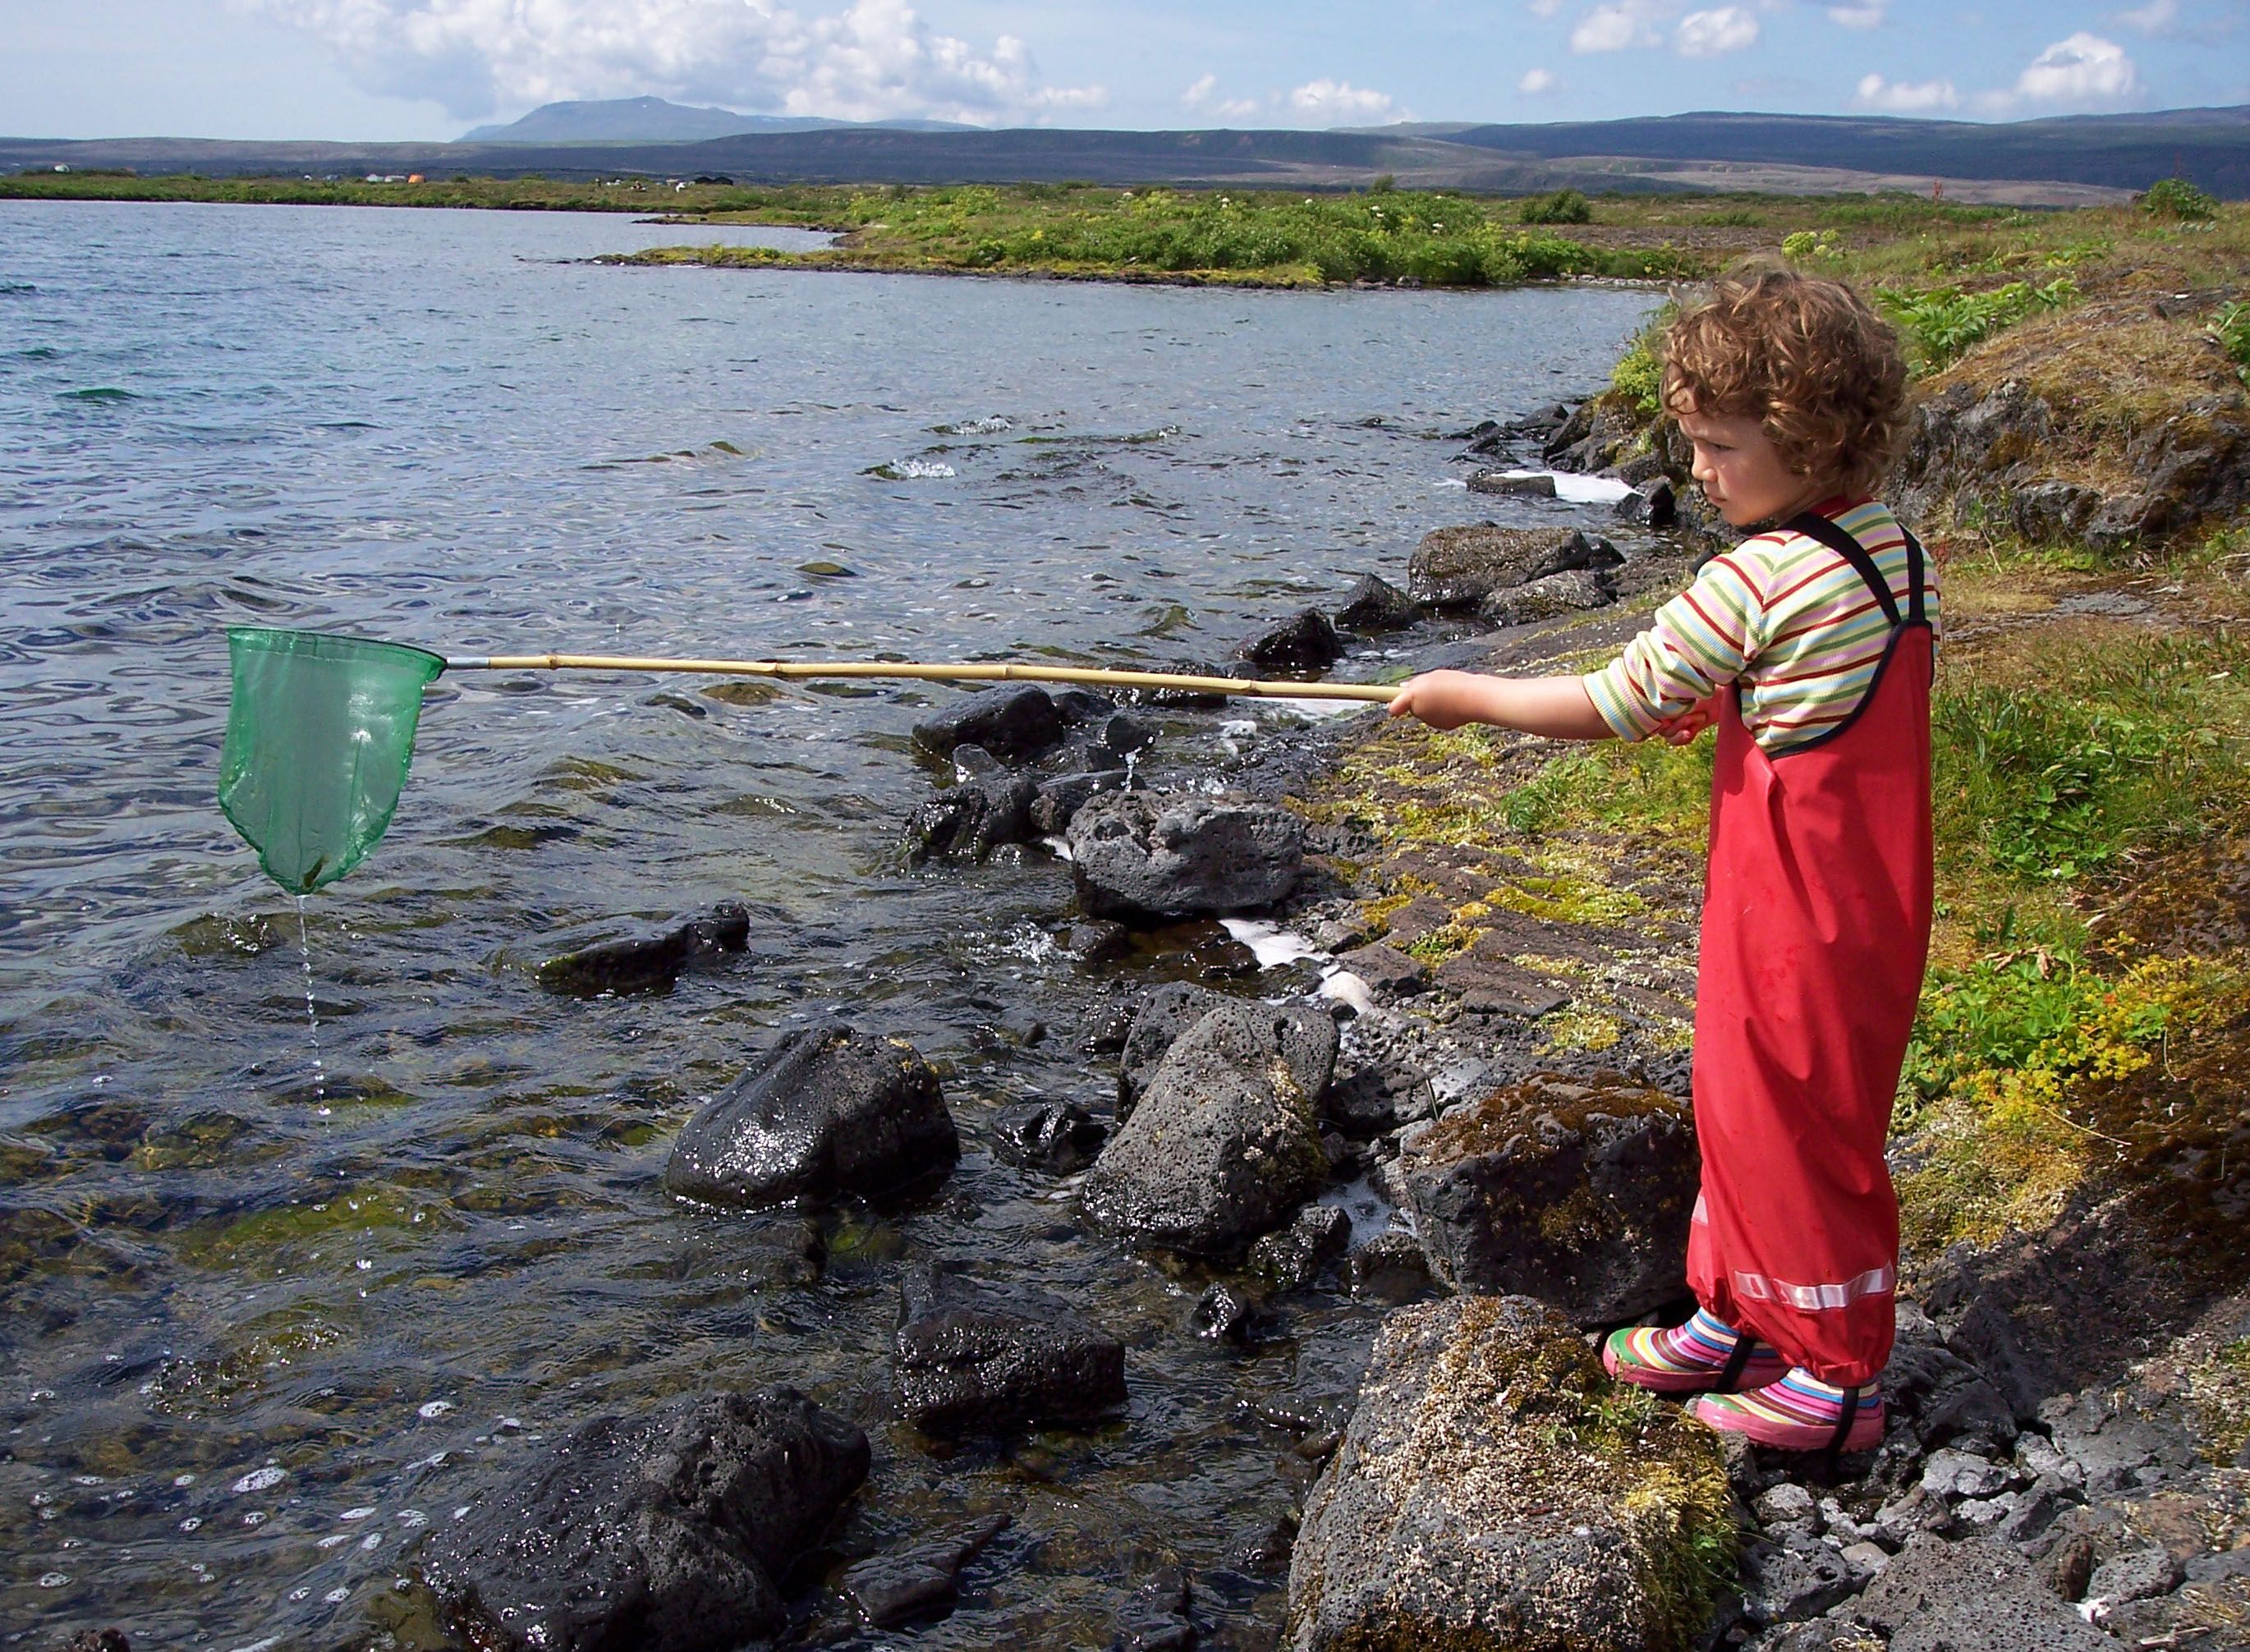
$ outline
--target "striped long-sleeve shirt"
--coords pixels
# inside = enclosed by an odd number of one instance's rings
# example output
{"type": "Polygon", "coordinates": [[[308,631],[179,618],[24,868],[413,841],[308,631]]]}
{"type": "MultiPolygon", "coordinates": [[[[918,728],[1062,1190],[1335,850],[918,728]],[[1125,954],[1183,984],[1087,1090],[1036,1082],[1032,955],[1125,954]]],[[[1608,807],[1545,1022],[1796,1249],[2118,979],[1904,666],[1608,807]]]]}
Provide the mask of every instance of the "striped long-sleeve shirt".
{"type": "MultiPolygon", "coordinates": [[[[1653,623],[1609,666],[1583,679],[1596,708],[1618,737],[1637,740],[1722,686],[1740,682],[1744,723],[1763,750],[1775,754],[1812,740],[1850,717],[1866,696],[1889,637],[1888,622],[1871,591],[1841,555],[1806,535],[1780,529],[1753,537],[1706,565],[1689,589],[1659,609],[1653,623]]],[[[1868,551],[1903,611],[1908,604],[1908,577],[1904,533],[1888,506],[1864,500],[1830,514],[1868,551]]],[[[1937,620],[1936,585],[1924,557],[1925,604],[1934,627],[1937,620]]]]}

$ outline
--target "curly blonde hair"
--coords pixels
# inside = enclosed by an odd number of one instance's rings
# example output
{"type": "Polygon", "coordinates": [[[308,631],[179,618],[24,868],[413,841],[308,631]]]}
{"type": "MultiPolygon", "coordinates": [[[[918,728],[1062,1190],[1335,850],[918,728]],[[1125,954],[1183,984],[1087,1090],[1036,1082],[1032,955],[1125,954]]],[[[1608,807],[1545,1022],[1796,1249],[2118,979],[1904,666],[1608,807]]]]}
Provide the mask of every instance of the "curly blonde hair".
{"type": "Polygon", "coordinates": [[[1832,484],[1844,492],[1873,494],[1887,477],[1904,440],[1908,410],[1907,368],[1897,335],[1849,286],[1777,267],[1740,266],[1717,281],[1705,300],[1683,313],[1669,329],[1664,349],[1661,403],[1674,415],[1756,418],[1791,472],[1832,484]]]}

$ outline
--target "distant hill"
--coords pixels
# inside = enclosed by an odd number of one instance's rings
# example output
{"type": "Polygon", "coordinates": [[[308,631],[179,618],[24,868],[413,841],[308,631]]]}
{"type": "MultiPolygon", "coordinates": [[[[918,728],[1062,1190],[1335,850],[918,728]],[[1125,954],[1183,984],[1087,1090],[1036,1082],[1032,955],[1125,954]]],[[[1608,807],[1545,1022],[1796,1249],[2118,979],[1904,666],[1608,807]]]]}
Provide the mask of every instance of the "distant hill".
{"type": "MultiPolygon", "coordinates": [[[[1895,189],[1923,193],[1942,180],[1948,198],[2058,206],[2117,200],[2164,176],[2182,175],[2226,199],[2250,199],[2250,106],[1992,124],[1891,118],[1715,114],[1553,125],[1424,125],[1354,131],[978,129],[833,123],[787,131],[769,125],[720,136],[665,139],[516,138],[445,144],[270,143],[156,138],[84,141],[0,139],[0,169],[128,167],[147,173],[195,171],[214,176],[396,173],[591,176],[725,174],[741,182],[930,183],[1087,181],[1108,184],[1218,184],[1307,189],[1361,188],[1387,174],[1402,186],[1525,193],[1544,189],[1850,191],[1895,189]]],[[[596,111],[652,106],[660,118],[754,120],[647,100],[549,107],[596,111]]]]}
{"type": "MultiPolygon", "coordinates": [[[[739,134],[808,132],[863,124],[815,117],[788,117],[747,114],[714,107],[685,106],[652,96],[615,100],[561,101],[546,104],[507,124],[479,126],[462,135],[459,144],[543,144],[687,142],[739,134]]],[[[973,130],[957,123],[910,120],[874,123],[887,129],[937,132],[973,130]]]]}

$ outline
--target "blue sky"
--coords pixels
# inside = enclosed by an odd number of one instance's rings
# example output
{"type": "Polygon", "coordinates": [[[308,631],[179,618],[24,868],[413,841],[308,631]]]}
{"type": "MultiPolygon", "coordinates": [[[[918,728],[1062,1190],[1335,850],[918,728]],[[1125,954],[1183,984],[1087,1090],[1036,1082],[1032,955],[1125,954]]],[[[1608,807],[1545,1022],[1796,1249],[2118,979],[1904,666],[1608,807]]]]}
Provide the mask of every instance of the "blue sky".
{"type": "Polygon", "coordinates": [[[445,138],[556,98],[654,94],[756,113],[1122,127],[1378,125],[1401,120],[1525,121],[1606,118],[1715,108],[1803,112],[1886,111],[1981,119],[2250,102],[2250,0],[1971,0],[1965,9],[1929,0],[1296,0],[1287,5],[1214,0],[1,0],[0,132],[20,136],[176,135],[370,140],[445,138]]]}

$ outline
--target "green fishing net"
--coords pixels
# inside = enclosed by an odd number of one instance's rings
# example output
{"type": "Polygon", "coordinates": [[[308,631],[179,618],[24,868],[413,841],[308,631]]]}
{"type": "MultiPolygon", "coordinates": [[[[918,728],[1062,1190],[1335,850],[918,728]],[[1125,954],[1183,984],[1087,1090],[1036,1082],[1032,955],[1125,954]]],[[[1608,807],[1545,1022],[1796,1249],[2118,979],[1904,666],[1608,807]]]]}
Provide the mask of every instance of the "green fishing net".
{"type": "Polygon", "coordinates": [[[232,688],[217,795],[223,811],[276,883],[293,894],[304,895],[345,875],[368,854],[387,829],[406,777],[424,688],[445,668],[441,657],[404,645],[328,635],[252,628],[229,630],[232,688]]]}

